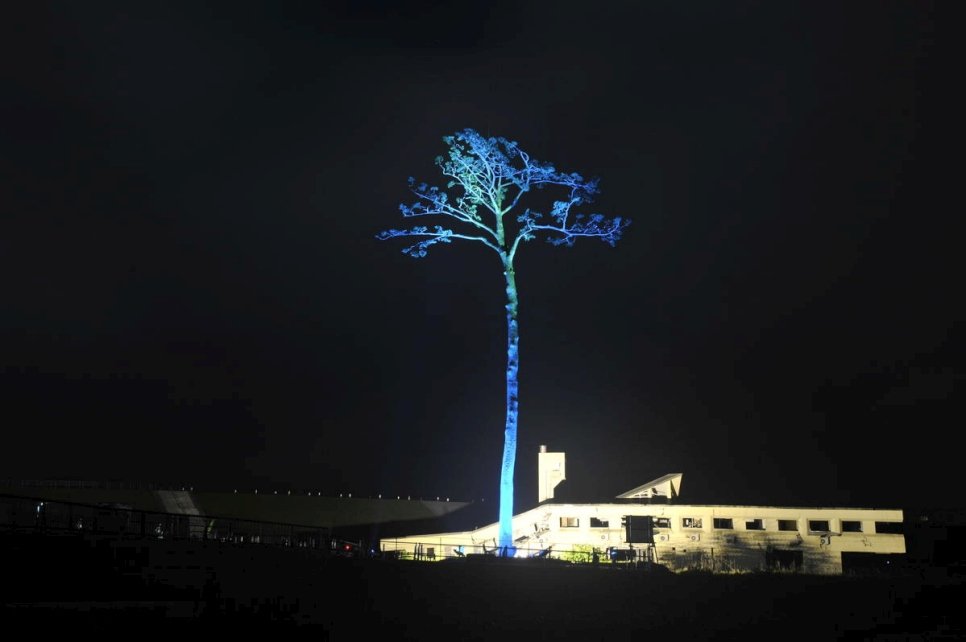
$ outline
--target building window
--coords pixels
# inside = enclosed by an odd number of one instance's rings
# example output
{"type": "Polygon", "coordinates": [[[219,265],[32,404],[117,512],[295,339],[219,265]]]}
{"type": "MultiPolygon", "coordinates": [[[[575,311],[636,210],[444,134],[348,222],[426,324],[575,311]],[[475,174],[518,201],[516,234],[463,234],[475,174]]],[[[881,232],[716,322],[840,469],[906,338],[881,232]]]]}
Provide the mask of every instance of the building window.
{"type": "Polygon", "coordinates": [[[692,528],[699,529],[703,527],[702,520],[701,518],[686,517],[682,519],[682,524],[683,528],[692,528]]]}
{"type": "Polygon", "coordinates": [[[903,527],[902,522],[885,522],[875,521],[875,533],[899,534],[903,534],[902,526],[903,527]]]}
{"type": "Polygon", "coordinates": [[[605,520],[601,520],[595,517],[590,517],[590,528],[607,528],[609,525],[609,521],[605,520]]]}
{"type": "Polygon", "coordinates": [[[778,519],[778,531],[798,531],[798,525],[797,520],[778,519]]]}
{"type": "Polygon", "coordinates": [[[746,530],[764,530],[763,519],[753,519],[745,521],[745,526],[746,530]]]}
{"type": "Polygon", "coordinates": [[[808,530],[811,532],[829,532],[829,520],[808,520],[808,530]]]}
{"type": "Polygon", "coordinates": [[[671,522],[670,518],[664,517],[655,517],[654,520],[654,527],[659,528],[664,528],[671,529],[671,522]]]}
{"type": "Polygon", "coordinates": [[[850,521],[842,520],[842,532],[862,532],[861,521],[850,521]]]}
{"type": "Polygon", "coordinates": [[[575,528],[579,526],[579,519],[575,517],[560,517],[560,528],[575,528]]]}
{"type": "Polygon", "coordinates": [[[733,529],[733,518],[713,518],[713,527],[716,529],[733,529]]]}

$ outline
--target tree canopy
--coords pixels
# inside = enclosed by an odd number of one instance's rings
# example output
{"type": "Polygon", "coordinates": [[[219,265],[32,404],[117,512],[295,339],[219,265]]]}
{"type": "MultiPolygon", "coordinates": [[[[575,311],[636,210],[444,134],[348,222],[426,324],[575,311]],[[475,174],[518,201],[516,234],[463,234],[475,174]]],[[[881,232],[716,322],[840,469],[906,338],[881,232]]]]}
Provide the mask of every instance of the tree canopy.
{"type": "Polygon", "coordinates": [[[506,264],[512,264],[521,242],[533,240],[542,234],[550,244],[570,246],[580,237],[597,238],[613,246],[630,222],[620,217],[607,218],[597,213],[577,213],[574,208],[590,203],[599,191],[597,179],[586,180],[576,172],[559,172],[553,165],[532,159],[516,142],[500,137],[485,137],[470,128],[442,139],[449,147],[448,155],[436,157],[436,164],[448,180],[443,188],[408,178],[409,187],[416,197],[415,203],[399,205],[404,217],[443,216],[464,224],[458,232],[443,225],[421,226],[383,231],[377,237],[383,240],[398,237],[414,237],[420,239],[401,251],[415,258],[425,257],[429,248],[436,244],[462,240],[481,243],[499,254],[506,264]],[[525,194],[549,186],[561,187],[562,197],[554,201],[548,211],[542,212],[528,208],[515,216],[516,226],[511,231],[506,224],[506,215],[516,208],[525,194]]]}

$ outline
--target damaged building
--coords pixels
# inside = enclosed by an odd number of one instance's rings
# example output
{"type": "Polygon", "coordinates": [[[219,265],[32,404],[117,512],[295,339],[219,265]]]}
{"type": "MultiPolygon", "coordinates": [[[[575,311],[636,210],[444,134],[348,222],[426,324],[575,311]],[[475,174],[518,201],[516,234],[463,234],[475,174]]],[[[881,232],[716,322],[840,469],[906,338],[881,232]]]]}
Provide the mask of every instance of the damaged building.
{"type": "Polygon", "coordinates": [[[497,551],[498,522],[460,532],[431,533],[381,539],[380,551],[389,556],[436,560],[462,556],[510,554],[516,557],[538,557],[602,563],[655,563],[676,571],[700,569],[718,572],[750,572],[768,570],[785,570],[816,574],[838,574],[854,568],[882,568],[906,553],[902,509],[687,504],[680,501],[683,473],[668,474],[633,488],[605,502],[581,503],[554,497],[556,488],[566,479],[565,452],[550,452],[542,445],[538,457],[538,502],[536,507],[513,516],[514,551],[497,551]]]}

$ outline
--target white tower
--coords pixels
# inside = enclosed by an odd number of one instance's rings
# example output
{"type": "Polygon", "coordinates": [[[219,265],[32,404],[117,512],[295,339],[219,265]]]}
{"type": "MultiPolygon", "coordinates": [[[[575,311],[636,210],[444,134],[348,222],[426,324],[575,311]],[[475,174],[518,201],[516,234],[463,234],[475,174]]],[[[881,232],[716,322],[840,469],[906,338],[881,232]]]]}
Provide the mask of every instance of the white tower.
{"type": "Polygon", "coordinates": [[[538,457],[538,503],[554,497],[554,488],[562,481],[566,480],[565,461],[565,453],[561,452],[555,453],[548,453],[545,445],[541,445],[538,457]]]}

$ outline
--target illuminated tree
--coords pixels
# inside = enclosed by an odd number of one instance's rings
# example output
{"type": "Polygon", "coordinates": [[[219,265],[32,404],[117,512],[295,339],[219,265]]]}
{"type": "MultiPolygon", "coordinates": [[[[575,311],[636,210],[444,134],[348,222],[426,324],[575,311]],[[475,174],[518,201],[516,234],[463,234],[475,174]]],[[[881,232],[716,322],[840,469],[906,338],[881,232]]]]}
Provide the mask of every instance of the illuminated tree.
{"type": "Polygon", "coordinates": [[[506,313],[508,328],[506,383],[506,418],[500,488],[498,546],[505,552],[512,552],[513,485],[517,438],[519,357],[518,300],[514,262],[520,244],[541,236],[554,245],[572,246],[579,237],[599,238],[613,247],[630,221],[593,214],[579,214],[572,211],[576,207],[591,202],[598,189],[596,180],[585,180],[580,174],[559,172],[551,164],[535,161],[514,142],[503,138],[485,137],[470,128],[442,139],[449,147],[448,155],[436,157],[436,163],[447,180],[445,189],[420,183],[409,177],[409,187],[417,199],[412,205],[399,205],[403,216],[409,218],[429,216],[453,219],[460,224],[459,232],[440,225],[387,230],[376,235],[380,241],[404,236],[419,239],[402,251],[409,256],[422,259],[432,245],[457,241],[478,243],[496,253],[500,258],[506,285],[506,313]],[[561,193],[544,214],[529,208],[507,218],[529,191],[553,187],[561,193]]]}

